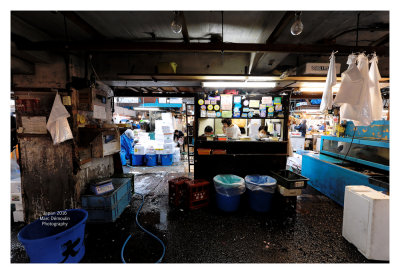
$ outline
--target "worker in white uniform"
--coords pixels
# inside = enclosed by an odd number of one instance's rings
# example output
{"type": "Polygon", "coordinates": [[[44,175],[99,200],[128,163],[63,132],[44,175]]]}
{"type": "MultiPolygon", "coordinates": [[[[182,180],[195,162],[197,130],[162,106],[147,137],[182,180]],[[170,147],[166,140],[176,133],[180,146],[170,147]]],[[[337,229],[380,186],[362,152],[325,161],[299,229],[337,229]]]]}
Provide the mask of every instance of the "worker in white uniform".
{"type": "Polygon", "coordinates": [[[240,129],[237,125],[232,123],[232,119],[226,118],[222,120],[223,127],[223,131],[225,135],[229,138],[235,139],[239,139],[241,135],[241,133],[240,129]]]}

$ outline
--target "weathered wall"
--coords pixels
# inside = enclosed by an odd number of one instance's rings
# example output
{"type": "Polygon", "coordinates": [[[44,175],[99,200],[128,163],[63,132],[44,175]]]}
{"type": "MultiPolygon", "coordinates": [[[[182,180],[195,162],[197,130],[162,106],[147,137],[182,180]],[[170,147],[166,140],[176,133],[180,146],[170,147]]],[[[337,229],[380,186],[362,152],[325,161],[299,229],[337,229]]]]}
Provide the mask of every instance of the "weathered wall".
{"type": "Polygon", "coordinates": [[[58,145],[54,145],[50,136],[41,135],[39,136],[31,136],[19,137],[21,159],[21,179],[24,205],[27,221],[31,221],[39,217],[45,212],[49,212],[76,207],[75,182],[73,176],[73,169],[72,156],[73,150],[71,141],[67,141],[58,145]]]}

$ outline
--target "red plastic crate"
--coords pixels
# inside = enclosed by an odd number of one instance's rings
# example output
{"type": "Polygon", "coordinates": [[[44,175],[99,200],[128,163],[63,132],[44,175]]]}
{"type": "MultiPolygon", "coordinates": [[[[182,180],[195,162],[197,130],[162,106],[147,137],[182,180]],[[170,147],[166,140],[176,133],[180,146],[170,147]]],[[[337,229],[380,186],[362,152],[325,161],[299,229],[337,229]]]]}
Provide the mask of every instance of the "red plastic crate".
{"type": "Polygon", "coordinates": [[[185,183],[187,188],[186,193],[187,197],[187,201],[186,203],[189,209],[196,209],[204,207],[208,205],[209,201],[209,192],[210,184],[208,181],[201,179],[197,179],[192,181],[188,181],[185,183]]]}
{"type": "Polygon", "coordinates": [[[172,205],[177,206],[181,206],[185,205],[186,190],[186,186],[185,182],[191,181],[192,180],[186,177],[179,177],[168,181],[169,189],[169,203],[172,205]]]}

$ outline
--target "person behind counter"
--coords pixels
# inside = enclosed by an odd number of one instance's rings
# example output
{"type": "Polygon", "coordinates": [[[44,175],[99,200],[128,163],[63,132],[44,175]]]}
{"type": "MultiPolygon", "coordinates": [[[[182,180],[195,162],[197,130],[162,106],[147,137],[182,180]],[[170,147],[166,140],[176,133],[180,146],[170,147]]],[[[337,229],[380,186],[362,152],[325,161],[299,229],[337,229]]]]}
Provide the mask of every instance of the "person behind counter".
{"type": "Polygon", "coordinates": [[[232,119],[226,118],[222,120],[223,127],[223,131],[224,133],[228,138],[237,139],[241,136],[241,132],[239,127],[235,124],[232,123],[232,119]]]}
{"type": "Polygon", "coordinates": [[[133,150],[134,144],[134,134],[132,130],[131,129],[127,129],[120,137],[120,147],[121,145],[120,152],[120,156],[122,165],[126,165],[127,164],[127,160],[132,158],[133,153],[134,154],[133,150]]]}
{"type": "Polygon", "coordinates": [[[205,137],[209,137],[213,135],[214,134],[213,129],[211,126],[206,126],[204,130],[204,134],[201,136],[205,137]]]}
{"type": "Polygon", "coordinates": [[[300,130],[298,131],[301,132],[301,136],[304,137],[305,137],[307,129],[307,127],[306,120],[303,120],[302,123],[295,127],[296,130],[300,130]]]}
{"type": "Polygon", "coordinates": [[[258,137],[259,139],[266,138],[270,136],[268,131],[268,127],[266,126],[260,126],[259,128],[258,137]]]}

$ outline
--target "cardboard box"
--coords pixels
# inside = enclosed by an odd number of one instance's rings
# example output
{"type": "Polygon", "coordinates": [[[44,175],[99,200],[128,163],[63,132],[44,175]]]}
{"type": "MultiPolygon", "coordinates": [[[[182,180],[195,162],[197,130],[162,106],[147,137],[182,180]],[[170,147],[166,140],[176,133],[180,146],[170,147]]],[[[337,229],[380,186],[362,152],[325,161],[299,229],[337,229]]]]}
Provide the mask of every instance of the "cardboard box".
{"type": "Polygon", "coordinates": [[[16,179],[11,180],[11,193],[21,193],[21,183],[20,178],[16,179]]]}
{"type": "Polygon", "coordinates": [[[17,210],[13,212],[13,216],[14,222],[24,222],[24,212],[21,210],[17,210]]]}
{"type": "Polygon", "coordinates": [[[11,193],[11,203],[18,204],[16,203],[21,204],[22,204],[22,197],[21,193],[11,193]]]}

